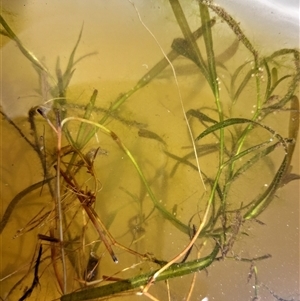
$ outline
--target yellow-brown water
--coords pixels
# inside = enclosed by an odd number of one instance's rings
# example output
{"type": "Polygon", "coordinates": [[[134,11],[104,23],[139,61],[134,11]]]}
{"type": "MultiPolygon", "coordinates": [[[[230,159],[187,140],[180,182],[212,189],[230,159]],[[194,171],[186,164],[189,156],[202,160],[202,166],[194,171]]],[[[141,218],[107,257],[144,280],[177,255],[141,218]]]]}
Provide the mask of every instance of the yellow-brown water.
{"type": "MultiPolygon", "coordinates": [[[[98,52],[78,63],[68,93],[71,105],[67,111],[72,116],[82,116],[83,109],[95,89],[99,91],[96,106],[105,110],[121,94],[130,90],[136,83],[163,55],[153,39],[141,24],[132,5],[125,1],[85,3],[77,4],[67,1],[57,6],[44,2],[39,5],[24,1],[24,8],[5,6],[7,19],[28,48],[43,61],[54,75],[55,64],[58,54],[61,59],[61,66],[65,65],[84,21],[83,36],[77,51],[77,57],[92,52],[98,52]]],[[[181,108],[180,99],[171,69],[167,67],[156,79],[129,98],[120,108],[117,115],[105,126],[116,133],[133,155],[143,171],[160,204],[185,224],[191,223],[198,227],[204,211],[207,198],[197,172],[181,163],[173,176],[170,176],[177,161],[166,155],[165,151],[180,157],[192,151],[191,145],[181,108]],[[146,129],[158,135],[166,144],[139,136],[140,129],[146,129]]],[[[97,195],[96,210],[115,238],[121,243],[143,253],[149,252],[160,259],[169,260],[189,242],[189,236],[176,228],[156,209],[141,226],[139,221],[151,212],[153,204],[130,160],[112,139],[99,131],[86,148],[86,152],[94,148],[101,147],[103,154],[98,155],[95,162],[99,184],[102,188],[97,195]]],[[[243,229],[248,235],[239,236],[231,255],[246,258],[253,258],[269,254],[273,257],[257,263],[259,281],[283,299],[298,298],[299,248],[299,182],[292,182],[277,193],[274,201],[258,219],[267,224],[263,226],[253,221],[245,224],[243,229]]],[[[53,209],[53,204],[45,185],[27,195],[19,202],[1,235],[1,297],[5,298],[7,294],[29,269],[36,247],[38,233],[47,234],[52,221],[47,221],[30,231],[13,239],[16,233],[34,219],[42,208],[53,209]]],[[[3,37],[1,98],[3,110],[31,140],[27,116],[28,110],[33,106],[42,104],[45,100],[35,91],[38,87],[38,79],[31,65],[22,55],[13,43],[3,37]]],[[[2,119],[1,197],[2,213],[6,210],[9,203],[21,190],[44,179],[38,156],[19,134],[6,120],[2,119]]],[[[249,300],[253,293],[253,279],[246,283],[251,264],[229,259],[215,263],[197,276],[192,300],[249,300]]],[[[210,109],[215,107],[213,96],[203,77],[191,61],[180,56],[174,63],[185,110],[198,109],[217,120],[217,114],[210,109]]],[[[245,203],[257,196],[272,179],[282,157],[283,151],[280,147],[271,160],[263,162],[233,184],[229,194],[232,210],[240,207],[243,198],[245,203]]],[[[149,2],[138,7],[144,22],[148,25],[163,49],[168,52],[173,39],[182,35],[167,3],[154,4],[149,2]]],[[[249,84],[234,108],[229,110],[230,101],[225,86],[221,83],[221,97],[226,116],[251,118],[255,103],[255,84],[253,79],[249,84]]],[[[46,259],[50,253],[45,252],[40,270],[40,286],[36,287],[31,296],[31,300],[50,300],[61,296],[52,267],[46,259]]],[[[113,274],[142,260],[114,247],[120,263],[115,265],[102,245],[97,254],[101,257],[98,278],[113,274]]],[[[98,238],[92,224],[83,229],[86,217],[75,197],[68,211],[80,212],[72,222],[70,231],[74,240],[79,241],[81,246],[92,242],[98,238]],[[82,243],[83,232],[87,241],[82,243]]],[[[215,28],[215,52],[216,58],[234,42],[235,38],[219,19],[215,28]]],[[[170,280],[171,300],[182,300],[187,296],[191,282],[191,276],[170,280]]],[[[287,135],[289,112],[277,111],[263,122],[284,136],[287,135]]],[[[44,140],[48,151],[54,153],[56,138],[42,118],[37,117],[39,134],[44,140]]],[[[211,178],[215,175],[218,164],[217,151],[200,157],[200,166],[211,178]]],[[[234,57],[221,62],[232,71],[251,57],[241,45],[234,57]]],[[[155,265],[145,262],[128,272],[120,272],[116,277],[127,278],[147,271],[155,265]]],[[[149,290],[160,300],[168,300],[166,283],[157,283],[149,290]]],[[[9,300],[17,300],[32,283],[32,273],[13,292],[9,300]]],[[[86,263],[90,247],[86,247],[84,251],[72,245],[75,260],[83,267],[86,263]]],[[[187,15],[190,25],[194,29],[201,25],[195,3],[187,15]]],[[[78,275],[70,268],[68,286],[68,293],[78,286],[78,275]]],[[[198,120],[190,119],[194,136],[198,135],[205,129],[198,120]]],[[[87,174],[82,174],[82,189],[92,186],[92,181],[87,174]]],[[[251,141],[255,144],[269,134],[257,131],[251,141]]],[[[272,296],[267,288],[262,287],[260,293],[264,300],[270,300],[272,296]]],[[[98,121],[104,113],[100,110],[94,110],[90,120],[98,121]]],[[[225,82],[229,74],[220,67],[217,74],[225,82]]],[[[293,166],[299,167],[299,151],[295,151],[293,166]]],[[[214,241],[209,240],[201,256],[208,253],[214,241]]],[[[211,135],[203,144],[217,143],[211,135]]],[[[76,122],[70,122],[71,131],[76,131],[76,122]]],[[[148,300],[143,296],[134,296],[138,300],[148,300]]],[[[194,259],[197,254],[195,248],[191,255],[194,259]]],[[[293,173],[300,172],[294,167],[293,173]]],[[[226,138],[231,139],[228,131],[226,138]]]]}

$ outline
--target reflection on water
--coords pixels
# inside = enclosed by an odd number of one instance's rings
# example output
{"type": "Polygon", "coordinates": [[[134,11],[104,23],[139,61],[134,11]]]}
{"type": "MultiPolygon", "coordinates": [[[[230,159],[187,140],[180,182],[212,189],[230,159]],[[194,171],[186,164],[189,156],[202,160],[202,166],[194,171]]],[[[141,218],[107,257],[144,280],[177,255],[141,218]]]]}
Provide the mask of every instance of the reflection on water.
{"type": "MultiPolygon", "coordinates": [[[[296,180],[277,190],[289,174],[288,168],[293,140],[297,135],[298,122],[297,93],[297,51],[280,52],[272,56],[273,48],[266,53],[266,59],[255,61],[252,55],[219,17],[210,23],[214,37],[214,53],[217,78],[212,78],[214,65],[205,54],[212,45],[197,36],[197,44],[204,59],[184,40],[169,3],[147,3],[137,5],[141,17],[172,62],[178,82],[174,78],[173,70],[154,40],[141,24],[133,6],[127,1],[97,2],[90,5],[66,1],[58,7],[42,1],[38,4],[27,3],[23,13],[8,3],[3,15],[28,49],[48,68],[43,72],[23,55],[12,41],[3,36],[2,130],[1,197],[3,206],[1,226],[1,249],[3,261],[1,268],[1,298],[6,300],[31,299],[51,300],[92,285],[118,284],[120,280],[143,275],[158,268],[183,250],[205,219],[205,210],[209,205],[208,218],[193,248],[183,257],[189,269],[197,259],[210,258],[213,262],[203,271],[171,279],[168,284],[158,281],[148,292],[159,299],[181,300],[192,294],[191,300],[223,300],[252,299],[256,294],[265,300],[280,298],[290,300],[297,298],[299,257],[298,214],[298,186],[296,180]],[[201,183],[194,154],[198,157],[205,186],[201,183]],[[197,142],[193,145],[189,136],[186,119],[197,142]],[[74,47],[84,20],[83,32],[78,47],[74,47]],[[89,121],[71,119],[67,117],[83,118],[89,121]],[[205,129],[209,130],[199,138],[205,129]]],[[[193,32],[201,25],[198,4],[194,3],[191,8],[183,7],[193,32]]],[[[298,173],[299,158],[297,150],[292,162],[294,175],[298,173]]],[[[135,298],[149,300],[144,295],[135,298]]]]}

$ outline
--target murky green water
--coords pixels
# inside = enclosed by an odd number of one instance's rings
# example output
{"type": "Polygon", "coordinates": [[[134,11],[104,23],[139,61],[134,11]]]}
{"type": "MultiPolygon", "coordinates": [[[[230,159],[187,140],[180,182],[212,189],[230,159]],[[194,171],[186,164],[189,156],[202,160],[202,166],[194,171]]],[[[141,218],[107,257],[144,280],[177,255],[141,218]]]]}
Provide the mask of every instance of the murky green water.
{"type": "MultiPolygon", "coordinates": [[[[293,53],[281,54],[274,61],[270,59],[251,75],[255,67],[252,55],[218,17],[212,28],[218,80],[220,105],[223,119],[242,118],[259,122],[241,143],[242,132],[248,124],[234,122],[224,129],[224,139],[218,129],[195,143],[199,164],[205,180],[205,189],[201,182],[186,121],[182,111],[186,112],[194,139],[206,129],[220,121],[215,98],[209,85],[196,64],[189,57],[188,48],[172,62],[177,78],[168,64],[153,80],[126,99],[138,81],[172,50],[171,46],[174,38],[182,38],[182,34],[168,2],[136,3],[141,19],[154,35],[155,40],[140,21],[133,6],[125,1],[78,3],[34,3],[25,1],[22,7],[8,3],[4,4],[3,16],[29,50],[45,64],[53,78],[48,77],[48,84],[55,85],[57,56],[64,71],[83,24],[83,32],[74,60],[84,55],[91,54],[78,62],[59,110],[60,117],[84,117],[105,127],[95,132],[95,126],[84,123],[85,131],[78,139],[77,133],[82,129],[79,121],[70,120],[64,124],[61,154],[61,198],[64,244],[49,242],[49,237],[59,240],[59,228],[55,189],[55,182],[49,179],[55,176],[57,163],[57,125],[54,112],[55,100],[44,103],[53,97],[49,88],[12,41],[2,35],[2,83],[1,100],[3,113],[16,127],[5,118],[1,119],[1,201],[2,205],[1,262],[1,297],[5,300],[17,300],[27,293],[37,275],[40,285],[35,286],[28,300],[52,300],[61,297],[63,277],[60,250],[64,248],[66,271],[66,294],[85,288],[86,267],[92,251],[100,261],[93,280],[101,280],[96,286],[112,283],[104,278],[113,277],[113,283],[159,269],[159,264],[152,262],[149,258],[168,261],[183,250],[203,220],[209,198],[213,195],[208,219],[186,262],[209,256],[215,246],[220,247],[217,258],[206,270],[172,279],[168,283],[158,282],[148,291],[159,300],[185,300],[191,291],[191,300],[251,300],[255,295],[255,281],[254,264],[257,271],[258,294],[262,300],[272,300],[275,295],[285,300],[297,300],[299,279],[299,186],[296,180],[276,191],[270,205],[256,218],[248,218],[246,205],[258,199],[272,186],[285,157],[284,144],[292,142],[283,139],[289,137],[290,104],[267,111],[288,93],[297,72],[293,53]],[[120,263],[115,264],[88,215],[91,206],[119,245],[112,247],[120,263]],[[33,119],[36,129],[30,128],[27,112],[34,106],[48,107],[50,111],[47,116],[54,130],[38,112],[33,119]],[[288,75],[272,92],[256,118],[258,88],[262,103],[276,80],[288,75]],[[95,88],[98,92],[96,102],[88,117],[86,107],[95,88]],[[242,151],[251,150],[248,154],[232,161],[238,144],[242,151]],[[281,142],[266,156],[261,151],[277,141],[281,142]],[[89,131],[94,133],[82,149],[79,144],[89,131]],[[240,95],[236,92],[248,73],[250,77],[240,95]],[[114,111],[108,111],[122,96],[125,101],[114,111]],[[49,180],[42,185],[45,175],[41,162],[44,158],[49,180]],[[122,246],[140,254],[148,254],[148,260],[126,251],[122,246]],[[48,240],[38,240],[38,234],[46,235],[48,240]],[[15,204],[7,219],[7,207],[15,204]],[[241,173],[233,177],[230,168],[241,173]],[[38,257],[40,242],[44,252],[38,257]],[[212,189],[216,177],[219,185],[212,189]],[[191,288],[194,274],[196,287],[191,288]],[[220,153],[225,157],[220,165],[220,153]],[[220,150],[223,138],[224,151],[220,150]],[[262,256],[268,259],[255,261],[262,256]]],[[[197,2],[190,8],[184,7],[188,22],[193,32],[201,25],[197,2]]],[[[292,174],[299,174],[299,146],[296,145],[292,174]]],[[[260,54],[259,46],[255,45],[261,56],[269,57],[278,47],[262,48],[266,53],[260,54]]],[[[147,296],[137,296],[136,292],[129,292],[128,300],[149,300],[147,296]]],[[[201,53],[206,53],[202,37],[198,42],[201,53]]],[[[124,301],[128,295],[120,295],[124,301]]]]}

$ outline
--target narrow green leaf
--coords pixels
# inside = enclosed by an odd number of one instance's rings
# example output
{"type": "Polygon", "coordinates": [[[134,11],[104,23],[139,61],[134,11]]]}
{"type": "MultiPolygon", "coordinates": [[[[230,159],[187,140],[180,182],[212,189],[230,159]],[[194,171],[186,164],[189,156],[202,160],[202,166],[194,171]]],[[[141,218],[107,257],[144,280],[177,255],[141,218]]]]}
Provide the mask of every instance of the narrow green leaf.
{"type": "Polygon", "coordinates": [[[247,85],[249,81],[254,73],[254,71],[253,70],[249,70],[241,83],[235,93],[233,97],[233,104],[235,104],[238,98],[244,89],[247,85]]]}
{"type": "Polygon", "coordinates": [[[67,87],[67,83],[71,82],[70,81],[70,78],[73,72],[74,62],[75,54],[82,36],[83,28],[83,24],[79,34],[77,41],[73,49],[69,58],[68,64],[62,78],[64,83],[64,86],[67,87]]]}
{"type": "Polygon", "coordinates": [[[284,177],[288,162],[288,158],[287,154],[286,154],[276,174],[271,183],[266,190],[258,199],[253,201],[250,207],[251,207],[244,215],[244,219],[246,220],[255,218],[263,212],[271,202],[277,189],[280,185],[283,178],[284,177]]]}
{"type": "Polygon", "coordinates": [[[246,123],[256,125],[262,127],[268,131],[282,143],[285,148],[286,144],[286,141],[277,133],[274,130],[267,126],[255,121],[249,119],[243,118],[232,118],[225,120],[214,125],[208,128],[204,131],[195,139],[196,141],[201,139],[211,133],[222,128],[237,124],[241,124],[246,123]]]}
{"type": "Polygon", "coordinates": [[[209,13],[208,6],[203,4],[199,1],[200,15],[201,19],[201,23],[203,27],[203,36],[205,44],[207,57],[208,71],[209,69],[210,84],[212,87],[215,97],[218,97],[219,91],[219,87],[217,79],[217,75],[215,61],[215,57],[213,45],[213,41],[211,28],[208,24],[210,17],[209,13]]]}
{"type": "Polygon", "coordinates": [[[6,31],[5,35],[10,37],[11,39],[15,41],[17,45],[20,50],[25,56],[28,59],[37,67],[42,70],[48,73],[48,71],[47,69],[34,54],[25,47],[21,41],[16,35],[10,27],[0,13],[0,22],[6,31]]]}
{"type": "Polygon", "coordinates": [[[193,109],[189,109],[191,110],[187,111],[186,115],[188,116],[192,116],[196,118],[203,124],[205,122],[213,123],[215,124],[219,122],[211,118],[207,115],[203,113],[198,110],[193,109]]]}
{"type": "MultiPolygon", "coordinates": [[[[94,299],[102,297],[114,295],[123,292],[127,291],[131,291],[134,289],[139,289],[147,284],[150,278],[154,275],[156,271],[151,271],[153,272],[143,274],[132,278],[119,281],[106,285],[98,287],[84,289],[84,290],[65,295],[61,297],[60,301],[81,301],[94,299]]],[[[179,277],[202,270],[209,266],[215,259],[219,251],[219,246],[220,245],[216,244],[212,252],[208,256],[188,262],[180,263],[176,263],[172,265],[167,269],[161,273],[159,275],[155,280],[157,282],[162,281],[176,277],[179,277]]]]}
{"type": "Polygon", "coordinates": [[[245,62],[247,63],[244,63],[236,69],[231,78],[230,88],[231,92],[231,96],[234,101],[236,97],[235,96],[237,88],[236,90],[235,86],[236,88],[236,82],[238,78],[239,75],[243,70],[250,62],[245,62]]]}
{"type": "MultiPolygon", "coordinates": [[[[235,179],[250,168],[261,159],[269,154],[276,149],[276,147],[281,144],[278,142],[268,147],[257,154],[251,158],[244,164],[238,169],[236,170],[230,180],[230,182],[234,181],[235,179]]],[[[264,146],[270,142],[271,141],[267,141],[255,146],[248,149],[242,152],[236,156],[234,156],[234,158],[232,162],[245,155],[264,146]]]]}
{"type": "Polygon", "coordinates": [[[195,39],[191,31],[183,11],[181,6],[178,0],[169,0],[178,24],[179,25],[187,44],[189,48],[188,52],[192,52],[194,53],[193,57],[194,57],[198,66],[205,77],[207,79],[208,83],[211,83],[207,67],[198,47],[195,41],[195,39]]]}
{"type": "Polygon", "coordinates": [[[0,222],[0,234],[1,234],[7,223],[14,209],[17,205],[22,199],[23,198],[30,193],[35,190],[50,182],[53,178],[54,177],[47,179],[46,179],[29,186],[17,194],[10,202],[6,209],[0,222]]]}
{"type": "Polygon", "coordinates": [[[299,127],[299,101],[297,97],[293,96],[291,100],[291,108],[289,128],[289,138],[294,140],[294,143],[288,144],[284,158],[273,180],[266,191],[256,200],[252,203],[251,207],[244,216],[244,219],[250,219],[255,218],[264,211],[271,202],[277,190],[285,180],[285,176],[286,177],[290,169],[290,164],[295,147],[295,143],[298,135],[299,127]]]}
{"type": "Polygon", "coordinates": [[[226,22],[236,35],[237,37],[253,55],[256,57],[259,55],[251,43],[240,28],[239,24],[221,7],[217,5],[210,1],[202,0],[199,1],[210,8],[226,22]]]}
{"type": "Polygon", "coordinates": [[[298,137],[299,128],[300,120],[299,101],[298,97],[295,95],[291,97],[290,111],[289,128],[288,137],[293,140],[293,143],[290,143],[287,150],[288,154],[288,168],[290,164],[292,159],[296,144],[296,141],[298,137]]]}
{"type": "MultiPolygon", "coordinates": [[[[94,126],[91,130],[91,126],[83,122],[80,125],[77,135],[76,142],[75,144],[77,149],[82,149],[88,142],[95,133],[95,128],[94,126]]],[[[99,92],[95,89],[85,109],[85,112],[83,118],[89,120],[95,106],[95,103],[98,93],[99,92]]]]}

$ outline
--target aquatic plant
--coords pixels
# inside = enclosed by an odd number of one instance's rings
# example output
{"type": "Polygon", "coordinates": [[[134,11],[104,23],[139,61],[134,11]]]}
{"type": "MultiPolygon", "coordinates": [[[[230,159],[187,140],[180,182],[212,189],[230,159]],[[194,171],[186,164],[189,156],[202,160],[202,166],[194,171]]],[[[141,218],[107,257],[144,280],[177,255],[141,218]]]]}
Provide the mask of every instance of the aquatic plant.
{"type": "MultiPolygon", "coordinates": [[[[32,193],[42,189],[46,192],[49,205],[45,206],[16,233],[15,237],[27,234],[39,227],[36,251],[26,273],[10,289],[7,298],[26,299],[43,285],[42,274],[52,267],[62,300],[86,300],[119,296],[126,294],[144,295],[156,301],[151,292],[153,283],[193,273],[193,277],[187,296],[191,299],[198,271],[208,268],[213,262],[232,259],[250,263],[249,279],[255,278],[253,298],[259,298],[259,284],[256,262],[271,257],[267,254],[254,258],[241,258],[233,253],[236,241],[247,234],[246,225],[252,221],[261,222],[257,219],[270,206],[278,189],[299,176],[291,174],[291,164],[299,127],[299,101],[296,95],[300,76],[299,61],[299,51],[294,49],[283,49],[262,57],[245,35],[238,24],[226,11],[210,2],[199,1],[201,27],[193,32],[179,1],[169,0],[170,4],[183,37],[174,38],[169,54],[165,52],[151,31],[143,21],[136,7],[132,4],[142,24],[161,50],[162,58],[128,91],[121,94],[107,109],[97,106],[98,91],[94,90],[81,111],[68,96],[68,91],[77,63],[88,55],[75,59],[82,34],[82,28],[64,71],[58,57],[54,76],[32,52],[27,49],[1,15],[0,22],[3,27],[1,33],[14,41],[22,53],[31,62],[39,77],[40,92],[45,102],[28,111],[28,120],[32,135],[27,136],[14,120],[1,110],[3,117],[38,156],[43,170],[43,178],[17,194],[8,204],[1,221],[0,232],[4,231],[20,203],[32,193]],[[150,118],[148,131],[144,123],[122,116],[124,105],[129,103],[136,92],[148,94],[144,87],[153,84],[166,69],[171,69],[176,89],[175,94],[180,105],[190,149],[176,149],[163,131],[151,131],[153,124],[150,118]],[[171,234],[185,240],[181,249],[171,258],[161,258],[163,253],[154,253],[147,247],[139,246],[139,242],[149,235],[158,235],[149,225],[158,215],[161,219],[157,224],[173,228],[171,234]],[[176,72],[176,63],[179,57],[196,68],[199,76],[196,81],[206,81],[213,99],[204,102],[200,90],[188,107],[179,82],[180,72],[176,72]],[[233,42],[220,55],[216,55],[214,30],[217,19],[221,19],[235,35],[233,42]],[[174,198],[172,191],[176,190],[181,178],[192,171],[196,172],[183,182],[195,187],[196,196],[192,203],[170,199],[167,206],[161,200],[163,195],[167,198],[174,198]],[[152,164],[150,169],[123,132],[128,127],[135,131],[142,149],[146,149],[155,143],[155,154],[146,158],[152,164]],[[119,171],[114,160],[118,160],[120,154],[125,155],[128,173],[121,176],[132,179],[135,187],[120,187],[115,176],[119,171]],[[111,173],[109,165],[101,162],[101,157],[108,153],[102,146],[103,141],[118,155],[111,155],[110,165],[114,168],[112,183],[101,183],[102,173],[111,173]],[[119,189],[129,202],[117,205],[106,217],[104,197],[114,199],[113,189],[119,189]],[[119,215],[129,206],[131,210],[126,232],[115,236],[119,215]],[[274,127],[273,112],[289,111],[289,118],[282,127],[282,132],[274,127]],[[117,269],[100,270],[102,277],[98,278],[98,267],[102,265],[103,254],[109,254],[112,264],[125,262],[117,269]],[[225,62],[238,55],[240,49],[252,57],[233,69],[225,62]],[[265,179],[254,179],[256,170],[265,169],[270,179],[264,190],[265,179]],[[253,110],[241,116],[236,114],[237,108],[245,106],[246,101],[251,103],[253,110]],[[239,185],[245,185],[252,192],[241,197],[234,193],[239,185]],[[167,164],[154,162],[157,157],[163,157],[167,164]],[[121,239],[126,233],[131,237],[130,243],[121,239]],[[120,133],[113,129],[112,122],[117,122],[120,133]],[[285,58],[287,68],[282,68],[282,58],[285,58]],[[26,288],[21,292],[17,289],[25,284],[26,288]],[[180,218],[179,207],[185,217],[180,218]],[[46,89],[51,97],[43,94],[46,89]],[[111,191],[103,192],[107,186],[111,191]],[[135,195],[138,188],[140,195],[135,195]]],[[[190,198],[190,192],[184,196],[190,198]]]]}

